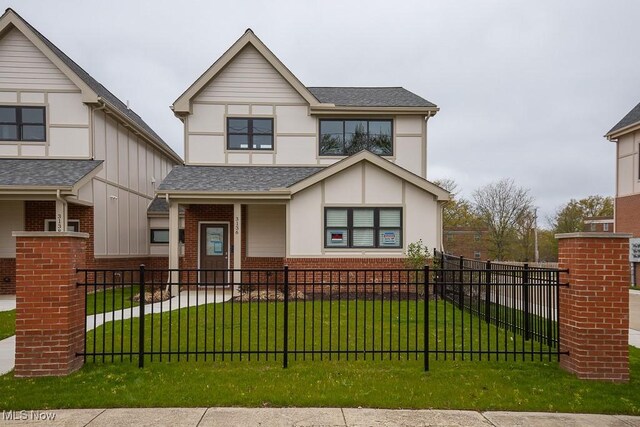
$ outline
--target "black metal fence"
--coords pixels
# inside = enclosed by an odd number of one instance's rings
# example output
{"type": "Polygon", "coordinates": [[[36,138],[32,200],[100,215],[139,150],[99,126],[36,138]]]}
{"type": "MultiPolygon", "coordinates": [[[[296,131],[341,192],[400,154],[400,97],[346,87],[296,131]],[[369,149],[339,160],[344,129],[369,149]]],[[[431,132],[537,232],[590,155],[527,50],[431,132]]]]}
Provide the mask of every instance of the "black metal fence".
{"type": "Polygon", "coordinates": [[[496,292],[497,287],[485,269],[473,270],[454,268],[318,270],[271,269],[265,270],[147,270],[142,266],[135,270],[79,270],[86,297],[85,350],[81,354],[89,362],[137,361],[140,367],[149,361],[201,360],[280,360],[285,368],[293,360],[340,359],[422,359],[427,370],[431,353],[434,358],[485,358],[538,356],[551,358],[559,354],[557,322],[557,282],[540,284],[546,295],[552,294],[545,309],[556,317],[544,317],[540,311],[527,315],[517,301],[528,281],[509,283],[511,293],[496,292]]]}

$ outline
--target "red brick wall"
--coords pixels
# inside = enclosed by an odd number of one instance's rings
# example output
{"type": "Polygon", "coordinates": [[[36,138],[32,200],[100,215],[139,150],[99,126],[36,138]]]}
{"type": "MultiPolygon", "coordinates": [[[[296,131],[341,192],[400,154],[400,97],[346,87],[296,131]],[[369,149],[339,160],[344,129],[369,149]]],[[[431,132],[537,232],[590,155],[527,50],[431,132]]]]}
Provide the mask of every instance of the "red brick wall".
{"type": "Polygon", "coordinates": [[[85,251],[86,239],[61,234],[56,236],[22,236],[17,238],[16,249],[16,273],[17,285],[15,375],[21,377],[53,376],[66,375],[80,368],[83,362],[82,357],[76,357],[76,352],[83,352],[85,304],[83,288],[76,286],[77,279],[76,268],[83,268],[85,264],[85,251]]]}
{"type": "Polygon", "coordinates": [[[458,256],[462,256],[469,259],[475,259],[475,253],[480,252],[480,259],[485,260],[490,258],[488,249],[490,245],[489,234],[486,230],[478,230],[459,228],[448,228],[444,230],[443,240],[444,238],[444,249],[446,253],[458,256]],[[479,235],[479,240],[476,240],[476,235],[479,235]]]}
{"type": "Polygon", "coordinates": [[[559,268],[569,269],[570,274],[562,274],[561,281],[570,283],[570,287],[561,287],[559,303],[560,317],[560,349],[569,351],[569,356],[561,356],[560,366],[581,378],[614,381],[628,381],[629,377],[628,357],[629,295],[628,291],[629,275],[628,253],[629,249],[628,239],[610,237],[602,238],[586,237],[559,238],[559,268]]]}
{"type": "Polygon", "coordinates": [[[15,294],[15,275],[16,269],[15,258],[0,258],[0,295],[10,295],[15,294]]]}
{"type": "Polygon", "coordinates": [[[616,213],[615,217],[616,225],[615,229],[617,233],[630,233],[634,235],[634,237],[640,237],[640,194],[631,196],[621,197],[615,198],[615,207],[616,213]]]}

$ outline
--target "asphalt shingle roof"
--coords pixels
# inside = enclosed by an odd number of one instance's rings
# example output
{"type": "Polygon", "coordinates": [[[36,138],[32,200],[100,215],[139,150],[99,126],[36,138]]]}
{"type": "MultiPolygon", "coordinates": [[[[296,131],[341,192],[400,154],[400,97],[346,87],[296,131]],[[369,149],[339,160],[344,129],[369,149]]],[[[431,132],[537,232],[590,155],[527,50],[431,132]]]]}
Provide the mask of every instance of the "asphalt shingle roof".
{"type": "Polygon", "coordinates": [[[100,160],[77,160],[55,159],[0,159],[0,187],[42,187],[65,188],[71,187],[96,168],[104,161],[100,160]]]}
{"type": "Polygon", "coordinates": [[[338,106],[371,107],[436,107],[436,105],[425,99],[401,87],[309,87],[307,88],[321,103],[332,103],[338,106]]]}
{"type": "MultiPolygon", "coordinates": [[[[147,210],[148,213],[167,213],[169,210],[169,206],[167,202],[164,198],[156,197],[149,206],[147,210]]],[[[179,212],[182,213],[184,212],[184,208],[181,204],[179,207],[179,212]]]]}
{"type": "Polygon", "coordinates": [[[37,36],[46,45],[54,52],[62,62],[66,65],[86,84],[99,96],[131,120],[156,140],[158,144],[178,158],[181,158],[175,152],[144,120],[124,103],[90,75],[81,67],[64,53],[60,49],[26,21],[21,16],[11,9],[37,36]]]}
{"type": "Polygon", "coordinates": [[[633,124],[640,122],[640,102],[612,128],[608,133],[610,133],[618,130],[633,124]]]}
{"type": "Polygon", "coordinates": [[[164,178],[157,191],[192,191],[215,192],[238,192],[269,191],[270,189],[288,187],[324,169],[320,167],[233,166],[177,166],[164,178]]]}

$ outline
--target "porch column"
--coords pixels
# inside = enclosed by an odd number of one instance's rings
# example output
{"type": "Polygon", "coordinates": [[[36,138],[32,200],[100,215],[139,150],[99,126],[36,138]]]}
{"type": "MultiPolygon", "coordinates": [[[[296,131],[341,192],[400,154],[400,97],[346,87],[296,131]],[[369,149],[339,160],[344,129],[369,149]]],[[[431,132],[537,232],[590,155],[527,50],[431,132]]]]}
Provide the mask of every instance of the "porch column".
{"type": "Polygon", "coordinates": [[[68,209],[67,202],[62,199],[58,197],[55,203],[56,212],[55,225],[55,232],[63,232],[67,231],[68,221],[68,209]]]}
{"type": "MultiPolygon", "coordinates": [[[[235,269],[241,269],[241,252],[242,244],[241,246],[242,226],[242,214],[241,203],[234,203],[234,222],[232,226],[233,228],[233,254],[234,258],[233,267],[235,269]]],[[[241,276],[240,272],[234,272],[234,283],[239,284],[241,281],[241,276]]]]}
{"type": "MultiPolygon", "coordinates": [[[[169,206],[169,261],[168,265],[169,269],[179,269],[179,203],[170,199],[169,206]]],[[[179,272],[171,272],[170,277],[171,288],[170,290],[172,295],[177,295],[179,292],[179,272]]]]}

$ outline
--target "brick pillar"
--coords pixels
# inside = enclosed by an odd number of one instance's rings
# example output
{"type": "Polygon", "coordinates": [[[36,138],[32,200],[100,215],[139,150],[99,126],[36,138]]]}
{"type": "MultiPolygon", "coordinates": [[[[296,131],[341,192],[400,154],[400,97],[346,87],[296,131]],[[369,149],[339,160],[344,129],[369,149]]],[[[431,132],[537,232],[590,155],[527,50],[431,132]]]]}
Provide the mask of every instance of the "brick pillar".
{"type": "Polygon", "coordinates": [[[21,377],[55,376],[66,375],[79,369],[83,363],[83,358],[75,355],[83,350],[85,305],[83,288],[76,286],[77,279],[76,268],[83,268],[85,264],[86,240],[89,236],[85,233],[65,232],[13,232],[16,239],[16,340],[15,375],[21,377]]]}
{"type": "Polygon", "coordinates": [[[561,356],[560,363],[561,367],[583,379],[604,380],[618,382],[629,381],[628,344],[629,310],[629,234],[597,233],[569,233],[555,235],[559,242],[559,268],[569,270],[569,274],[562,274],[561,281],[570,283],[569,287],[560,288],[559,310],[560,348],[564,351],[569,351],[569,355],[561,356]]]}

